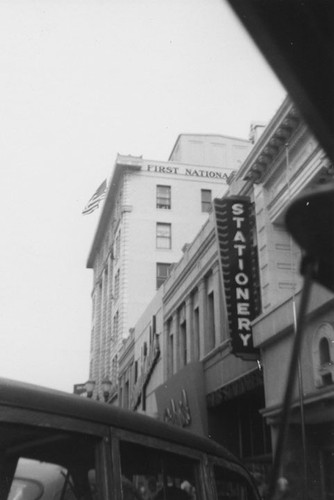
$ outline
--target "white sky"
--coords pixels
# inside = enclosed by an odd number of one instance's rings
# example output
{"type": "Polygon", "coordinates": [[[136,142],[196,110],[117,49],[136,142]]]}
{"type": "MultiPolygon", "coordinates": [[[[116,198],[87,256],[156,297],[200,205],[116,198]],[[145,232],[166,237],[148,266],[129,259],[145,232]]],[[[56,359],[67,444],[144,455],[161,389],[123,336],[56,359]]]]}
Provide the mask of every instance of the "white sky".
{"type": "Polygon", "coordinates": [[[74,384],[88,380],[91,309],[92,270],[86,270],[86,261],[98,219],[98,211],[88,216],[80,215],[83,207],[102,181],[110,175],[117,153],[139,155],[149,159],[167,160],[178,135],[182,133],[218,133],[247,139],[251,121],[268,122],[284,99],[285,93],[223,0],[0,0],[0,226],[1,230],[0,259],[0,375],[71,391],[74,384]]]}

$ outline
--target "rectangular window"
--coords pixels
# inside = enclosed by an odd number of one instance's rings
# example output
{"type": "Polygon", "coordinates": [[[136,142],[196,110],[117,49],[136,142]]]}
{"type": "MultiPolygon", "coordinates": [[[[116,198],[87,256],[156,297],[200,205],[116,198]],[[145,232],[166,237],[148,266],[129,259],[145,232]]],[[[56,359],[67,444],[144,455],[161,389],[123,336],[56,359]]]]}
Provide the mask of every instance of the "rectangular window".
{"type": "Polygon", "coordinates": [[[167,322],[167,343],[168,341],[167,350],[167,364],[168,376],[170,377],[173,375],[174,371],[174,339],[173,332],[172,327],[173,329],[173,323],[171,318],[167,322]]]}
{"type": "Polygon", "coordinates": [[[120,284],[120,270],[118,270],[115,277],[114,293],[114,297],[116,300],[119,296],[120,284]]]}
{"type": "Polygon", "coordinates": [[[79,498],[93,498],[95,477],[101,477],[97,460],[98,453],[102,452],[101,441],[80,433],[69,433],[62,429],[57,430],[40,426],[8,424],[2,424],[0,433],[2,469],[1,480],[1,499],[24,499],[59,498],[66,500],[73,500],[79,498]]]}
{"type": "Polygon", "coordinates": [[[156,247],[160,249],[171,249],[171,224],[169,223],[157,223],[156,228],[156,247]]]}
{"type": "Polygon", "coordinates": [[[118,357],[116,354],[112,360],[112,380],[113,384],[118,385],[118,357]]]}
{"type": "Polygon", "coordinates": [[[169,276],[170,274],[170,270],[171,264],[169,263],[157,263],[156,268],[156,288],[159,289],[160,287],[169,276]]]}
{"type": "Polygon", "coordinates": [[[119,231],[118,235],[117,235],[115,243],[115,247],[114,256],[116,260],[118,260],[120,256],[121,240],[121,232],[119,231]]]}
{"type": "Polygon", "coordinates": [[[207,190],[203,189],[201,191],[201,206],[202,212],[210,212],[212,204],[212,194],[211,190],[207,190]]]}
{"type": "Polygon", "coordinates": [[[214,299],[214,294],[212,291],[209,295],[208,293],[207,304],[208,318],[207,327],[208,331],[207,332],[207,349],[208,351],[212,350],[215,346],[215,320],[214,299]]]}
{"type": "Polygon", "coordinates": [[[158,185],[157,187],[156,204],[156,208],[163,209],[171,209],[171,187],[169,186],[158,185]]]}
{"type": "Polygon", "coordinates": [[[256,500],[252,493],[244,477],[235,471],[231,471],[225,468],[225,466],[220,466],[216,465],[218,466],[214,466],[214,473],[217,492],[217,497],[220,499],[227,498],[231,499],[235,499],[256,500]]]}
{"type": "Polygon", "coordinates": [[[199,320],[200,322],[199,315],[199,309],[200,308],[196,307],[193,312],[193,359],[198,362],[200,349],[199,334],[199,320]]]}
{"type": "Polygon", "coordinates": [[[181,358],[181,366],[185,366],[187,363],[187,359],[188,355],[187,350],[187,328],[186,321],[184,321],[180,326],[180,334],[181,350],[180,354],[181,358]]]}
{"type": "Polygon", "coordinates": [[[129,382],[128,379],[125,383],[124,388],[124,392],[123,396],[124,400],[123,405],[124,408],[129,409],[129,393],[130,395],[129,388],[129,382]]]}
{"type": "Polygon", "coordinates": [[[136,383],[138,379],[138,361],[135,361],[134,368],[134,383],[136,383]]]}
{"type": "Polygon", "coordinates": [[[113,321],[113,334],[112,336],[114,340],[116,340],[118,339],[119,327],[119,312],[117,311],[114,316],[113,321]]]}
{"type": "MultiPolygon", "coordinates": [[[[174,453],[160,449],[120,440],[120,456],[122,479],[122,486],[123,494],[122,499],[153,498],[157,500],[171,499],[175,500],[180,499],[188,499],[201,498],[200,469],[200,464],[198,459],[193,459],[180,453],[174,453]]],[[[164,416],[165,420],[174,416],[169,414],[164,416]]]]}

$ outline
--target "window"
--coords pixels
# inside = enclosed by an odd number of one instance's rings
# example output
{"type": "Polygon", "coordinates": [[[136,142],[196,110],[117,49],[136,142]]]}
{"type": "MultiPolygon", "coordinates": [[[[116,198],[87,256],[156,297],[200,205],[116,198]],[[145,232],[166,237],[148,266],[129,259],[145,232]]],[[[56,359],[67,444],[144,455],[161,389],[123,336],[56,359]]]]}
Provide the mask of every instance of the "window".
{"type": "Polygon", "coordinates": [[[129,381],[128,379],[125,383],[124,388],[124,392],[123,396],[124,400],[123,403],[123,407],[127,409],[129,408],[129,393],[130,395],[129,388],[129,381]]]}
{"type": "Polygon", "coordinates": [[[136,383],[138,379],[138,361],[135,361],[134,366],[134,383],[136,383]]]}
{"type": "Polygon", "coordinates": [[[156,247],[160,249],[171,249],[171,224],[169,223],[157,223],[156,230],[156,247]]]}
{"type": "Polygon", "coordinates": [[[157,448],[153,448],[130,442],[120,441],[120,452],[122,479],[122,495],[123,500],[130,499],[153,498],[156,500],[165,500],[189,499],[199,498],[200,488],[200,484],[199,461],[188,457],[178,453],[173,453],[157,448]]]}
{"type": "Polygon", "coordinates": [[[118,270],[115,277],[114,295],[114,297],[116,300],[119,296],[120,282],[120,270],[118,270]]]}
{"type": "Polygon", "coordinates": [[[171,264],[169,263],[157,263],[156,276],[156,286],[158,290],[160,287],[169,276],[170,274],[170,270],[171,264]]]}
{"type": "Polygon", "coordinates": [[[116,340],[118,339],[119,321],[119,312],[117,311],[114,316],[113,321],[113,335],[112,335],[114,340],[116,340]]]}
{"type": "Polygon", "coordinates": [[[207,303],[208,316],[207,318],[208,322],[207,329],[208,327],[207,338],[208,343],[207,347],[208,351],[212,350],[215,346],[215,321],[214,300],[214,292],[212,292],[208,294],[207,303]]]}
{"type": "Polygon", "coordinates": [[[188,354],[187,351],[187,328],[186,321],[185,321],[180,324],[180,333],[181,351],[180,356],[181,354],[181,366],[185,366],[187,363],[188,354]]]}
{"type": "Polygon", "coordinates": [[[322,381],[323,385],[328,385],[333,383],[332,374],[327,368],[332,365],[331,361],[329,343],[328,339],[326,337],[322,337],[319,343],[320,370],[322,374],[322,381]]]}
{"type": "Polygon", "coordinates": [[[112,360],[112,381],[116,386],[118,383],[118,357],[116,354],[112,360]]]}
{"type": "Polygon", "coordinates": [[[193,357],[196,362],[199,358],[200,343],[199,342],[199,307],[196,307],[193,312],[193,347],[192,345],[193,351],[193,357]]]}
{"type": "Polygon", "coordinates": [[[168,341],[167,350],[167,365],[168,375],[169,377],[173,375],[174,371],[174,344],[173,325],[173,321],[174,320],[170,319],[167,322],[167,343],[168,341]]]}
{"type": "Polygon", "coordinates": [[[2,424],[0,433],[2,470],[0,481],[1,498],[9,500],[20,499],[33,500],[43,498],[62,498],[62,500],[79,500],[83,498],[92,498],[97,492],[95,461],[101,441],[90,437],[86,434],[72,433],[60,430],[25,425],[7,424],[2,424]]]}
{"type": "Polygon", "coordinates": [[[187,347],[188,349],[187,340],[187,332],[186,311],[186,307],[184,303],[178,311],[179,327],[178,331],[179,335],[179,357],[180,367],[185,366],[188,360],[188,356],[187,347]]]}
{"type": "Polygon", "coordinates": [[[313,339],[312,353],[313,363],[313,374],[316,387],[320,388],[324,386],[334,384],[334,329],[332,324],[328,323],[322,323],[315,333],[313,339]]]}
{"type": "Polygon", "coordinates": [[[211,190],[207,190],[203,189],[201,191],[201,206],[202,212],[210,212],[212,204],[212,194],[211,190]]]}
{"type": "Polygon", "coordinates": [[[163,209],[171,209],[171,187],[169,186],[158,185],[157,188],[156,204],[156,208],[163,209]]]}
{"type": "Polygon", "coordinates": [[[218,500],[228,499],[245,500],[256,500],[253,494],[250,490],[247,482],[243,476],[237,472],[228,470],[225,466],[220,466],[216,465],[218,466],[214,466],[214,474],[218,500]]]}
{"type": "Polygon", "coordinates": [[[114,256],[116,260],[118,260],[120,256],[121,237],[121,233],[120,230],[116,238],[115,245],[115,252],[114,256]]]}

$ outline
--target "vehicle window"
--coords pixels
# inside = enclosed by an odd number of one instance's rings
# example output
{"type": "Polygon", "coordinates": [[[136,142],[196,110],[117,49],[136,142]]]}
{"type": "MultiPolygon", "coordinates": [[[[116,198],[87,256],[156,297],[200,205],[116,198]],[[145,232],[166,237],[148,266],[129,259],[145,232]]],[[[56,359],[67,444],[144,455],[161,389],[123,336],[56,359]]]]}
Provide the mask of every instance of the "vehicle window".
{"type": "Polygon", "coordinates": [[[10,424],[2,424],[0,428],[0,500],[101,500],[95,484],[95,459],[98,440],[85,435],[80,435],[57,430],[10,424]]]}
{"type": "Polygon", "coordinates": [[[216,465],[214,467],[214,474],[215,482],[217,493],[218,500],[255,500],[255,497],[253,493],[250,488],[250,486],[242,475],[228,469],[222,466],[216,465]]]}
{"type": "Polygon", "coordinates": [[[43,498],[69,500],[75,499],[73,480],[66,469],[57,465],[36,460],[27,459],[23,458],[19,458],[10,489],[8,500],[37,500],[43,498]]]}
{"type": "Polygon", "coordinates": [[[199,475],[199,461],[194,460],[184,456],[153,448],[137,444],[125,442],[121,442],[120,447],[122,479],[122,500],[200,500],[199,475]]]}

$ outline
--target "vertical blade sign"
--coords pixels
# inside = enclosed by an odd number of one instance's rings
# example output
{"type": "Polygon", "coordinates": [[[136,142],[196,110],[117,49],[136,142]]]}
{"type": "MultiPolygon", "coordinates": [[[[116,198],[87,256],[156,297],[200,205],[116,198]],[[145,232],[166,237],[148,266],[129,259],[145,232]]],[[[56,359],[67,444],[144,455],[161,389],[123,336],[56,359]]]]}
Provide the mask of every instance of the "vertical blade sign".
{"type": "Polygon", "coordinates": [[[250,215],[251,207],[250,198],[243,196],[235,196],[226,198],[214,200],[214,208],[216,220],[216,234],[218,246],[221,276],[225,291],[227,313],[232,345],[232,353],[244,359],[256,359],[258,355],[258,350],[254,348],[251,323],[255,315],[255,304],[252,265],[252,246],[251,219],[250,215]]]}

